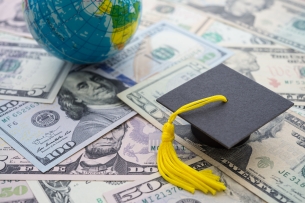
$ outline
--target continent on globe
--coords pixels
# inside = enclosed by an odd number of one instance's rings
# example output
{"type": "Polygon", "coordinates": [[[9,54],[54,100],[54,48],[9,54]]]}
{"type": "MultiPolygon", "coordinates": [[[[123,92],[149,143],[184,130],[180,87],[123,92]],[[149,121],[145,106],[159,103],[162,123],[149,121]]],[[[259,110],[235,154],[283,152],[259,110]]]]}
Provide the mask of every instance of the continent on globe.
{"type": "Polygon", "coordinates": [[[138,21],[134,19],[138,18],[141,6],[140,2],[135,2],[131,8],[129,5],[119,6],[121,5],[112,5],[112,2],[109,0],[105,0],[100,4],[99,9],[99,11],[95,13],[102,15],[105,13],[109,14],[111,16],[113,24],[113,31],[111,39],[112,43],[120,50],[123,49],[127,41],[132,37],[136,30],[138,26],[138,21]],[[126,13],[126,16],[120,14],[124,13],[126,13]]]}
{"type": "Polygon", "coordinates": [[[136,31],[140,20],[142,5],[141,0],[73,0],[69,1],[53,0],[23,0],[24,15],[31,33],[36,41],[44,48],[51,53],[59,58],[75,63],[94,63],[102,61],[118,52],[124,48],[136,31]]]}

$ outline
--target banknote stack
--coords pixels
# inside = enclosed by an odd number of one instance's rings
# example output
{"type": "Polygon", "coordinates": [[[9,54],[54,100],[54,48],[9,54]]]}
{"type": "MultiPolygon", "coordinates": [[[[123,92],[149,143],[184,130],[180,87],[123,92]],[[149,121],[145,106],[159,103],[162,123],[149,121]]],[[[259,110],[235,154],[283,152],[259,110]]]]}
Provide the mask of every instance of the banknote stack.
{"type": "Polygon", "coordinates": [[[0,203],[110,203],[137,202],[141,203],[226,202],[267,202],[294,203],[305,202],[305,9],[305,0],[142,0],[143,8],[142,18],[136,36],[119,54],[98,64],[78,65],[59,60],[42,49],[32,38],[23,19],[21,0],[0,0],[0,203]],[[156,159],[162,127],[172,112],[155,101],[159,97],[221,63],[226,65],[294,103],[293,107],[255,132],[244,145],[228,150],[212,148],[202,144],[192,135],[190,125],[180,117],[176,121],[176,138],[174,145],[179,158],[198,171],[211,168],[227,186],[226,190],[214,196],[204,194],[198,191],[192,194],[165,181],[159,174],[156,159]]]}

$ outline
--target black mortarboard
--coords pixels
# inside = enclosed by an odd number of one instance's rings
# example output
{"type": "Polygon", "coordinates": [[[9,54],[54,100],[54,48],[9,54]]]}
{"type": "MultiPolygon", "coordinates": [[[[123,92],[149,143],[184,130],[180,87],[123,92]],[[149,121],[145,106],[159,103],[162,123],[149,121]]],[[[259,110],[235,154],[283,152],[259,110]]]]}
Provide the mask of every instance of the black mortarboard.
{"type": "Polygon", "coordinates": [[[212,103],[192,111],[180,114],[181,117],[192,125],[193,134],[203,143],[213,147],[218,147],[230,149],[247,141],[252,133],[291,107],[293,103],[235,71],[222,64],[214,68],[189,81],[157,99],[157,101],[172,111],[176,110],[180,107],[190,102],[215,95],[223,95],[228,99],[227,103],[220,102],[212,103]]]}

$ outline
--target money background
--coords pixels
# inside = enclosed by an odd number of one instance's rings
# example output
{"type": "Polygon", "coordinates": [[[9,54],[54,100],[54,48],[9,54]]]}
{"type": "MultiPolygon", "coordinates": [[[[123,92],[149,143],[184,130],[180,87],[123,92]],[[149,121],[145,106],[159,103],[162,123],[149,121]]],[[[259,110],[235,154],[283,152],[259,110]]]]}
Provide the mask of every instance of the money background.
{"type": "Polygon", "coordinates": [[[27,28],[27,26],[24,20],[21,1],[17,0],[11,1],[1,0],[0,3],[1,10],[0,21],[0,30],[6,32],[20,36],[29,37],[27,38],[32,38],[32,37],[27,28]]]}
{"type": "MultiPolygon", "coordinates": [[[[161,131],[139,116],[136,116],[123,124],[126,130],[121,141],[121,145],[117,152],[121,163],[127,164],[126,169],[122,171],[123,167],[118,170],[115,170],[117,164],[109,165],[106,170],[104,169],[99,170],[98,166],[103,164],[97,159],[79,159],[85,156],[87,148],[93,145],[97,145],[106,142],[106,138],[111,138],[119,129],[112,131],[85,148],[76,153],[47,172],[43,174],[32,164],[6,143],[2,140],[0,140],[0,151],[2,155],[0,158],[1,162],[0,174],[4,179],[17,180],[21,179],[28,180],[110,180],[127,180],[129,181],[141,179],[146,176],[154,173],[158,171],[156,163],[156,149],[152,147],[149,143],[151,137],[161,138],[161,131]],[[91,167],[80,167],[82,161],[84,162],[90,163],[91,167]],[[112,166],[114,169],[110,170],[112,166]]],[[[194,158],[196,155],[178,143],[175,143],[175,148],[180,159],[187,160],[194,158]]]]}
{"type": "MultiPolygon", "coordinates": [[[[210,11],[203,13],[202,5],[206,6],[223,5],[224,1],[215,2],[200,0],[191,0],[151,1],[143,0],[146,9],[143,14],[143,19],[139,29],[145,32],[149,25],[153,25],[158,22],[165,20],[185,30],[196,34],[200,37],[206,40],[228,48],[234,52],[234,50],[263,50],[263,48],[274,51],[279,50],[276,54],[290,57],[289,54],[296,56],[300,56],[300,61],[295,64],[289,64],[285,65],[285,72],[294,72],[287,77],[295,83],[299,81],[298,86],[291,86],[285,89],[279,88],[275,92],[282,93],[284,92],[283,96],[295,102],[300,108],[295,107],[291,109],[301,115],[305,115],[302,109],[304,96],[300,94],[302,90],[296,94],[294,90],[302,84],[302,58],[303,54],[296,51],[292,54],[289,48],[279,44],[277,40],[253,28],[247,28],[243,25],[226,19],[219,16],[219,13],[210,11]]],[[[141,64],[151,63],[144,56],[146,54],[164,47],[167,43],[168,36],[164,35],[164,37],[156,38],[149,38],[140,42],[135,41],[126,52],[122,52],[121,57],[124,60],[109,60],[107,64],[96,64],[95,66],[105,71],[117,79],[123,81],[130,86],[134,85],[138,82],[143,81],[163,70],[190,59],[195,58],[201,62],[207,62],[211,61],[210,57],[206,51],[207,45],[193,49],[187,49],[180,46],[179,42],[184,40],[183,37],[180,41],[171,43],[171,48],[176,49],[180,47],[179,57],[164,63],[163,67],[157,70],[158,66],[151,66],[151,72],[141,72],[141,64]],[[160,46],[153,47],[151,44],[155,45],[154,40],[159,42],[160,46]],[[137,45],[142,44],[142,49],[137,45]],[[133,54],[129,51],[136,50],[133,54]],[[131,64],[126,66],[126,61],[131,64]]],[[[117,182],[65,181],[58,181],[54,180],[59,176],[54,176],[53,180],[49,181],[32,165],[28,165],[30,170],[25,169],[30,178],[23,179],[44,179],[44,181],[37,182],[30,184],[34,188],[38,186],[47,190],[33,190],[39,202],[82,202],[86,201],[99,202],[104,202],[103,193],[107,191],[96,189],[98,188],[119,189],[122,182],[117,182]],[[31,167],[37,172],[35,175],[31,174],[31,167]],[[89,191],[88,195],[80,196],[84,191],[89,191]],[[47,183],[48,187],[43,187],[43,183],[47,183]],[[68,191],[72,189],[73,194],[68,191]],[[43,195],[44,200],[40,200],[43,195]]],[[[2,0],[0,3],[0,10],[6,8],[6,12],[1,12],[0,19],[0,30],[6,33],[12,33],[21,36],[31,37],[24,26],[25,24],[20,20],[22,16],[17,1],[9,4],[8,1],[2,0]]],[[[142,145],[131,139],[121,148],[121,154],[124,154],[125,148],[125,156],[136,163],[137,157],[140,162],[147,159],[148,155],[152,156],[153,152],[147,153],[144,157],[143,151],[139,150],[141,146],[146,147],[147,142],[142,141],[142,145]]],[[[247,196],[254,193],[249,192],[243,187],[235,183],[242,188],[240,190],[228,188],[227,193],[230,197],[235,195],[238,198],[221,199],[220,202],[226,202],[230,201],[237,202],[261,202],[258,197],[247,196]]],[[[259,63],[260,71],[253,72],[253,79],[258,82],[261,81],[268,87],[269,83],[265,76],[271,73],[262,68],[265,66],[259,63]]],[[[182,199],[186,200],[197,199],[197,201],[203,200],[202,194],[191,195],[182,191],[183,197],[177,196],[172,199],[160,200],[163,202],[178,202],[182,199]]],[[[305,3],[300,0],[290,1],[278,1],[276,4],[286,5],[290,3],[289,7],[298,11],[303,9],[301,5],[305,3]]],[[[259,60],[257,54],[262,55],[262,52],[251,53],[248,51],[249,54],[253,54],[258,62],[267,60],[269,64],[284,64],[288,61],[270,57],[264,60],[259,60]]],[[[265,9],[259,17],[259,12],[255,14],[256,18],[267,22],[266,25],[271,22],[275,24],[282,25],[280,21],[274,21],[276,15],[269,19],[263,18],[269,15],[265,9]]],[[[16,37],[13,35],[0,33],[1,40],[13,40],[28,43],[30,39],[16,37]]],[[[18,153],[8,146],[2,144],[3,148],[0,154],[1,161],[7,161],[2,152],[7,148],[11,153],[11,157],[18,153]]],[[[302,39],[296,31],[292,29],[292,35],[286,36],[286,39],[302,39]]],[[[284,10],[278,7],[271,6],[269,10],[273,14],[284,10]]],[[[167,90],[179,85],[179,81],[172,80],[171,87],[167,85],[167,90]]],[[[83,153],[80,151],[68,159],[63,162],[73,162],[73,156],[78,157],[83,153]]],[[[182,75],[181,74],[181,81],[188,80],[195,75],[182,75]]],[[[288,31],[287,30],[271,30],[272,34],[278,33],[282,34],[288,31]]],[[[9,179],[9,175],[18,177],[15,173],[11,174],[2,174],[3,179],[9,179]]],[[[300,20],[299,16],[295,14],[288,20],[300,20]]],[[[23,162],[20,154],[14,161],[18,163],[23,162]]],[[[300,50],[300,44],[290,45],[288,46],[300,50]]],[[[140,101],[149,109],[155,109],[144,101],[140,101]]],[[[133,189],[126,182],[122,187],[126,189],[133,189]]],[[[302,174],[302,164],[298,166],[298,174],[302,174]]],[[[221,63],[221,60],[226,58],[216,57],[214,60],[221,63]]],[[[140,184],[151,179],[142,177],[140,184]]],[[[293,159],[294,153],[288,154],[286,158],[293,159]]],[[[192,148],[199,144],[193,143],[195,145],[186,145],[192,148]]],[[[284,77],[283,76],[274,79],[278,81],[284,77]]],[[[5,202],[19,201],[16,199],[10,200],[5,202]]],[[[76,179],[85,179],[78,175],[76,179]]],[[[178,120],[178,122],[185,124],[183,120],[178,120]]],[[[287,26],[292,26],[294,23],[288,23],[287,26]]],[[[243,181],[238,183],[247,186],[243,181]]],[[[233,178],[237,174],[229,174],[233,178]]],[[[212,201],[216,199],[212,197],[208,197],[212,201]]],[[[214,50],[220,50],[215,45],[214,50]]],[[[27,202],[37,202],[34,199],[27,202]]],[[[169,36],[174,36],[179,33],[175,33],[169,36]]],[[[262,195],[257,191],[256,195],[262,195]]],[[[149,196],[145,196],[149,202],[149,196]]],[[[156,115],[161,112],[155,111],[156,115]]],[[[23,201],[20,196],[19,202],[23,201]]],[[[191,42],[192,37],[188,36],[191,42]]],[[[152,96],[155,97],[160,95],[158,94],[152,96]]],[[[95,175],[91,176],[94,180],[95,175]]],[[[229,59],[226,63],[230,63],[229,59]]],[[[161,109],[167,113],[165,109],[161,109]]],[[[163,194],[153,193],[157,195],[163,194]]],[[[285,202],[284,198],[281,202],[285,202]]],[[[14,187],[9,185],[7,187],[14,187]]],[[[289,79],[285,78],[284,81],[289,79]]]]}
{"type": "Polygon", "coordinates": [[[19,202],[28,203],[38,203],[38,202],[35,197],[26,181],[25,181],[4,180],[0,182],[0,187],[1,193],[0,198],[0,202],[5,203],[19,202]]]}
{"type": "MultiPolygon", "coordinates": [[[[303,179],[305,174],[305,167],[304,132],[303,126],[305,122],[303,117],[288,111],[287,111],[253,133],[247,143],[239,147],[229,150],[212,148],[202,144],[195,138],[191,131],[190,125],[181,119],[176,119],[175,128],[176,140],[184,145],[189,149],[214,165],[242,185],[268,202],[286,201],[301,202],[305,199],[301,192],[305,186],[303,179]],[[291,179],[286,177],[291,174],[291,179]]],[[[150,122],[160,129],[167,120],[171,112],[155,100],[176,86],[180,85],[188,81],[209,69],[200,61],[193,59],[176,65],[171,69],[169,69],[119,94],[119,97],[123,100],[150,122]],[[150,108],[146,108],[148,104],[150,108]]]]}

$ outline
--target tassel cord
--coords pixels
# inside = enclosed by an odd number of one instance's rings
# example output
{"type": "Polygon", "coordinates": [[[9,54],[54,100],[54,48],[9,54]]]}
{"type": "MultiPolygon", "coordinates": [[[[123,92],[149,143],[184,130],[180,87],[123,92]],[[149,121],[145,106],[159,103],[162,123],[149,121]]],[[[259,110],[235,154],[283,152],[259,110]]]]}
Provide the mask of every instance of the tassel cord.
{"type": "MultiPolygon", "coordinates": [[[[208,177],[203,177],[201,173],[190,167],[184,163],[178,158],[174,149],[171,144],[171,147],[169,147],[167,153],[174,164],[178,167],[180,167],[184,174],[185,174],[192,177],[189,177],[187,178],[194,179],[193,181],[199,185],[201,185],[206,188],[213,194],[217,193],[216,192],[213,188],[214,188],[218,191],[225,189],[225,187],[222,183],[218,182],[215,182],[215,180],[211,179],[208,177]],[[199,179],[199,181],[196,181],[196,179],[199,179]],[[201,183],[199,182],[200,180],[201,182],[201,183]]],[[[198,189],[201,186],[197,186],[198,189]]]]}
{"type": "Polygon", "coordinates": [[[196,188],[205,193],[211,192],[214,196],[217,191],[225,190],[227,188],[223,183],[219,182],[220,178],[219,176],[213,174],[210,169],[199,172],[185,164],[178,158],[175,150],[171,142],[174,140],[174,128],[173,121],[176,119],[177,115],[194,109],[199,108],[207,104],[212,102],[219,101],[227,102],[227,98],[221,95],[216,95],[207,98],[192,102],[181,107],[170,116],[167,123],[163,126],[162,141],[159,147],[157,159],[159,172],[164,179],[171,183],[192,193],[194,193],[196,188]]]}
{"type": "Polygon", "coordinates": [[[174,174],[174,171],[178,170],[181,171],[182,174],[181,174],[180,178],[184,178],[187,177],[188,181],[188,182],[192,182],[193,186],[194,184],[195,189],[198,189],[205,193],[212,192],[210,193],[214,194],[217,192],[203,182],[200,182],[201,177],[200,176],[197,171],[195,170],[197,173],[195,173],[187,169],[191,168],[176,157],[174,156],[177,154],[172,154],[174,150],[172,147],[172,149],[168,149],[170,148],[168,145],[168,148],[167,153],[169,154],[171,161],[167,163],[170,165],[171,165],[172,171],[174,174]]]}
{"type": "Polygon", "coordinates": [[[158,164],[159,172],[164,179],[170,183],[184,189],[185,190],[190,192],[193,193],[195,192],[195,188],[189,185],[188,183],[181,180],[179,178],[173,179],[166,175],[166,174],[170,174],[167,170],[163,163],[164,162],[160,160],[162,159],[161,155],[158,154],[158,164]]]}
{"type": "Polygon", "coordinates": [[[198,176],[197,178],[196,175],[192,173],[187,173],[187,171],[183,170],[183,165],[184,163],[178,159],[179,161],[175,160],[173,154],[171,154],[173,149],[172,145],[166,145],[167,149],[166,150],[170,157],[167,158],[169,158],[167,163],[171,168],[171,172],[173,173],[181,178],[183,178],[187,177],[189,183],[191,179],[191,181],[196,189],[200,189],[202,192],[206,193],[210,190],[209,189],[205,184],[199,182],[198,180],[198,176]],[[177,170],[181,174],[175,174],[177,170]]]}
{"type": "Polygon", "coordinates": [[[226,102],[228,101],[227,98],[221,95],[217,95],[209,97],[196,101],[192,102],[181,107],[176,111],[172,114],[168,120],[168,123],[173,123],[173,122],[177,116],[179,114],[196,109],[201,107],[209,103],[215,102],[218,101],[226,102]]]}

